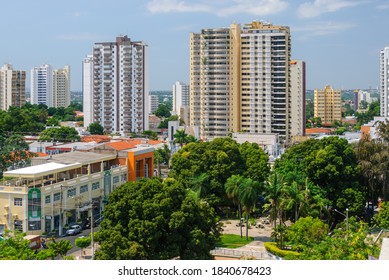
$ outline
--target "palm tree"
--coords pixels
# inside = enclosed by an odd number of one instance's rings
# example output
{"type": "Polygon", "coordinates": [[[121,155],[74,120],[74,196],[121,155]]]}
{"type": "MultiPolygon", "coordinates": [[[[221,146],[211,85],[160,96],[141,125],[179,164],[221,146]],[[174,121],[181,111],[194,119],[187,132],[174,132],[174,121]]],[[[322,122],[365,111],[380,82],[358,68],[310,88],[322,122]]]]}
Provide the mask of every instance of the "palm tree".
{"type": "Polygon", "coordinates": [[[244,211],[246,215],[246,240],[248,240],[248,223],[249,215],[254,208],[258,200],[259,192],[259,182],[255,181],[250,178],[246,178],[248,179],[244,179],[239,189],[239,200],[243,207],[244,211]]]}
{"type": "Polygon", "coordinates": [[[301,190],[299,184],[295,181],[290,184],[286,184],[283,189],[284,195],[284,199],[282,203],[282,206],[287,210],[294,210],[294,221],[297,221],[300,214],[301,209],[307,204],[306,196],[307,190],[301,190]]]}
{"type": "Polygon", "coordinates": [[[198,175],[191,177],[189,181],[191,186],[191,190],[195,192],[197,194],[198,198],[202,198],[201,199],[205,197],[208,189],[208,183],[209,175],[205,172],[198,175]]]}
{"type": "Polygon", "coordinates": [[[278,208],[280,200],[282,196],[282,190],[284,185],[283,181],[283,177],[279,174],[277,173],[273,173],[269,178],[265,185],[265,198],[266,200],[270,200],[270,206],[273,214],[272,220],[273,218],[274,224],[274,230],[276,227],[276,222],[278,214],[278,208]]]}
{"type": "Polygon", "coordinates": [[[242,239],[242,216],[241,205],[239,199],[239,190],[244,179],[242,176],[238,175],[232,175],[232,176],[228,178],[225,184],[225,190],[227,197],[231,199],[233,203],[233,204],[238,206],[239,223],[240,229],[240,234],[242,239]]]}
{"type": "Polygon", "coordinates": [[[200,141],[192,135],[188,135],[186,138],[186,143],[197,143],[200,141]]]}
{"type": "Polygon", "coordinates": [[[185,132],[185,130],[181,129],[183,130],[177,130],[175,134],[172,136],[175,138],[174,143],[176,143],[180,144],[180,147],[182,147],[184,143],[185,145],[187,142],[187,136],[188,136],[185,132]]]}

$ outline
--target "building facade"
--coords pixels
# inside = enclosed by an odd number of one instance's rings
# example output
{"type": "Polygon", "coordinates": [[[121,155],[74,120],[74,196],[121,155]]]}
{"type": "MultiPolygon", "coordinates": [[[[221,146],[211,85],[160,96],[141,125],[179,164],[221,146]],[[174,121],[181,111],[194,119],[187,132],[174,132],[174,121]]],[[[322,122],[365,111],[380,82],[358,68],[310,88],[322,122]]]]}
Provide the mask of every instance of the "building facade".
{"type": "Polygon", "coordinates": [[[159,104],[159,97],[156,95],[149,95],[149,103],[150,113],[154,113],[158,108],[159,104]]]}
{"type": "Polygon", "coordinates": [[[301,60],[292,60],[291,63],[290,73],[291,87],[291,124],[291,136],[305,136],[306,120],[306,77],[305,62],[301,60]]]}
{"type": "Polygon", "coordinates": [[[379,87],[380,93],[380,115],[383,117],[388,117],[389,115],[389,46],[386,46],[380,53],[380,83],[379,87]]]}
{"type": "Polygon", "coordinates": [[[31,104],[44,104],[49,107],[53,107],[53,70],[52,65],[44,64],[38,67],[34,67],[31,71],[31,88],[30,86],[31,94],[31,104]]]}
{"type": "Polygon", "coordinates": [[[66,66],[62,69],[57,69],[53,71],[53,107],[68,107],[70,104],[70,66],[66,66]]]}
{"type": "Polygon", "coordinates": [[[0,110],[8,110],[9,107],[12,106],[20,107],[24,105],[26,101],[26,71],[22,70],[14,70],[11,64],[5,64],[0,70],[0,110]]]}
{"type": "Polygon", "coordinates": [[[181,117],[180,113],[181,111],[181,107],[185,107],[190,105],[190,94],[189,85],[186,84],[182,82],[177,81],[172,87],[173,105],[173,112],[181,117]]]}
{"type": "Polygon", "coordinates": [[[331,126],[334,121],[341,121],[342,119],[341,109],[342,109],[341,90],[335,90],[327,84],[323,90],[314,89],[314,117],[320,117],[323,125],[326,126],[331,126]]]}
{"type": "MultiPolygon", "coordinates": [[[[148,129],[148,116],[149,112],[148,97],[148,85],[147,46],[144,42],[132,41],[126,36],[122,37],[117,37],[115,42],[109,42],[95,43],[93,50],[93,88],[88,90],[93,91],[92,98],[91,114],[92,122],[99,122],[107,133],[117,133],[124,134],[132,132],[138,133],[148,129]]],[[[88,82],[84,82],[85,87],[88,82]]],[[[88,79],[87,75],[84,79],[88,79]]]]}
{"type": "Polygon", "coordinates": [[[242,27],[238,24],[231,24],[230,28],[204,29],[199,33],[191,33],[190,50],[190,86],[191,90],[190,99],[190,125],[200,127],[200,137],[204,139],[227,136],[231,132],[244,131],[250,133],[278,133],[283,143],[290,138],[290,35],[289,27],[281,26],[275,26],[269,23],[254,21],[242,27]]]}
{"type": "Polygon", "coordinates": [[[89,55],[83,59],[83,69],[82,67],[83,75],[83,85],[82,83],[83,91],[83,103],[84,123],[84,127],[88,127],[91,123],[93,123],[94,118],[93,113],[93,55],[89,55]]]}

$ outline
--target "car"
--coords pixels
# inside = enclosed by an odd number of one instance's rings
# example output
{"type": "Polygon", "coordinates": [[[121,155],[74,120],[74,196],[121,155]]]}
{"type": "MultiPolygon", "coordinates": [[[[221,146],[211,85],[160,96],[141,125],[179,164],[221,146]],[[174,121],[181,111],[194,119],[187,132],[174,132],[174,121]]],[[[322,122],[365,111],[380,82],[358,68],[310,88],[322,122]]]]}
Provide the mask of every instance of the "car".
{"type": "Polygon", "coordinates": [[[73,225],[66,231],[66,235],[75,235],[81,232],[82,231],[82,227],[79,225],[73,225]]]}

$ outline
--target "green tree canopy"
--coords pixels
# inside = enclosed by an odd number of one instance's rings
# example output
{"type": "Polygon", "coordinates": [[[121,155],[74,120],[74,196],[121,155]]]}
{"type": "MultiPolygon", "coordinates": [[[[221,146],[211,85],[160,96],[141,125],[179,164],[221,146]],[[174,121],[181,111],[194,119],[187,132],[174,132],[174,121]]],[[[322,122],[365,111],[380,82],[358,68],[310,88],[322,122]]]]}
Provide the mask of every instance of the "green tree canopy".
{"type": "Polygon", "coordinates": [[[383,229],[389,229],[389,202],[383,202],[378,213],[378,214],[375,215],[373,219],[375,225],[383,229]]]}
{"type": "Polygon", "coordinates": [[[100,230],[95,234],[101,248],[96,252],[96,259],[109,259],[113,260],[124,259],[170,259],[178,257],[182,259],[211,259],[210,250],[214,248],[215,244],[219,237],[219,229],[218,219],[213,208],[207,203],[189,196],[183,186],[173,179],[167,179],[163,181],[155,177],[151,179],[142,179],[136,182],[129,182],[115,189],[109,196],[108,203],[103,212],[104,218],[100,230]]]}
{"type": "Polygon", "coordinates": [[[161,118],[169,118],[171,115],[170,110],[172,109],[170,108],[169,108],[167,104],[163,103],[160,103],[156,111],[153,113],[157,116],[161,118]]]}
{"type": "Polygon", "coordinates": [[[97,122],[93,122],[95,123],[91,123],[87,128],[88,131],[93,135],[102,135],[104,134],[104,130],[103,126],[99,123],[97,122]]]}
{"type": "Polygon", "coordinates": [[[58,128],[50,128],[43,131],[39,134],[39,141],[61,141],[65,142],[80,141],[80,137],[77,132],[75,128],[69,127],[62,127],[58,128]]]}

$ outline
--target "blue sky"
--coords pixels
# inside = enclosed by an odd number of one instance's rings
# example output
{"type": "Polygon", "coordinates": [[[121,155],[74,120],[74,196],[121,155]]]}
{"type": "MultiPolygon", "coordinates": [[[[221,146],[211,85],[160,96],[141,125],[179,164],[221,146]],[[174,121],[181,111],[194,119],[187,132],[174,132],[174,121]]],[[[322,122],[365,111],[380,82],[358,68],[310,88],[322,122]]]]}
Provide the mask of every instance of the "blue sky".
{"type": "Polygon", "coordinates": [[[291,28],[292,58],[305,60],[307,67],[307,89],[323,88],[327,84],[339,89],[377,88],[379,80],[379,51],[389,44],[389,0],[383,0],[208,0],[70,0],[64,1],[42,0],[17,0],[2,5],[2,23],[0,49],[0,63],[11,63],[15,69],[27,70],[29,78],[31,68],[46,63],[50,64],[55,68],[61,68],[66,65],[71,65],[72,90],[82,90],[82,58],[91,53],[94,42],[114,41],[116,36],[127,35],[133,40],[146,42],[149,46],[149,66],[150,90],[170,90],[175,81],[189,82],[189,32],[199,32],[203,28],[227,27],[234,22],[242,24],[257,20],[271,21],[274,25],[285,25],[291,28]]]}

